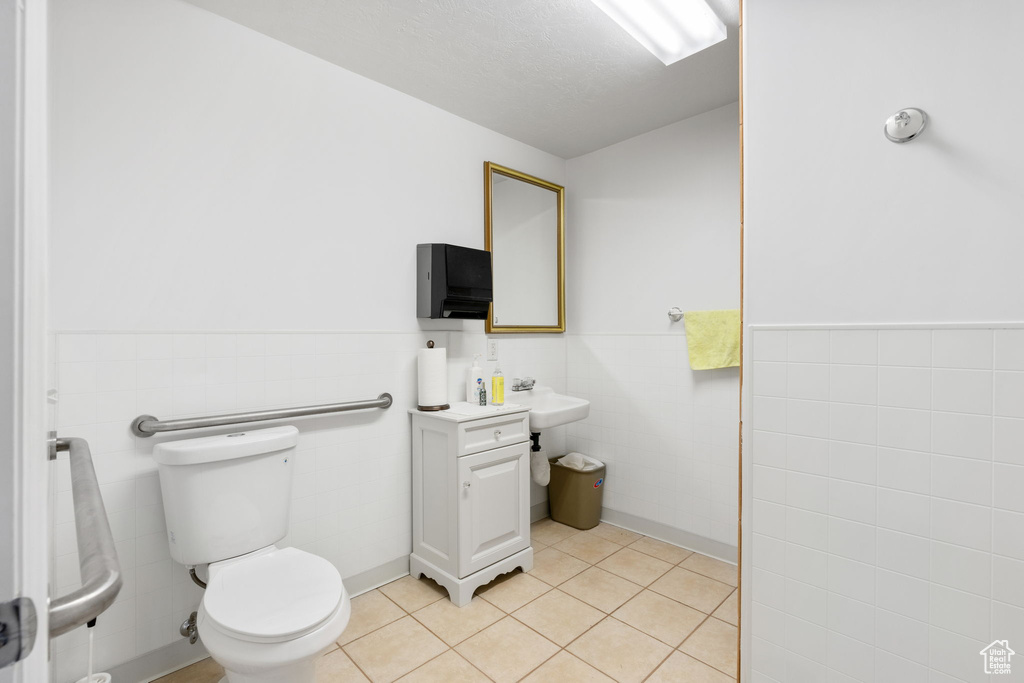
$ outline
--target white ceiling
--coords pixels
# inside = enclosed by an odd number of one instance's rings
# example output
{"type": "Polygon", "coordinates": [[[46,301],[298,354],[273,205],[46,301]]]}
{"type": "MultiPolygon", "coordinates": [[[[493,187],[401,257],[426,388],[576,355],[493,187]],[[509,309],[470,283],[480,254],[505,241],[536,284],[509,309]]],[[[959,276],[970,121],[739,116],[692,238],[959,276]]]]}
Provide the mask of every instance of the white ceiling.
{"type": "Polygon", "coordinates": [[[712,0],[708,2],[728,27],[728,40],[666,67],[588,0],[185,0],[252,29],[493,130],[568,160],[645,132],[738,100],[738,0],[712,0]]]}

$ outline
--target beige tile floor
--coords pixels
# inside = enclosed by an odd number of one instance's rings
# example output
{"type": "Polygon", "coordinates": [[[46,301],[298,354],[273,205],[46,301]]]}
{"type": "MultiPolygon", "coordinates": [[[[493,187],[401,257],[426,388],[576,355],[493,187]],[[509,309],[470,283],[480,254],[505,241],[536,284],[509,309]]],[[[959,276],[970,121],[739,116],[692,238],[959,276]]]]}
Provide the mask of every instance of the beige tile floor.
{"type": "MultiPolygon", "coordinates": [[[[448,600],[446,591],[430,580],[405,577],[352,599],[352,620],[337,645],[318,662],[317,680],[336,682],[497,682],[558,683],[616,681],[620,683],[657,682],[728,683],[735,680],[737,664],[737,617],[736,568],[732,565],[604,523],[585,533],[546,519],[532,525],[535,569],[525,574],[517,570],[481,588],[468,606],[458,609],[448,600]]],[[[220,667],[208,659],[160,679],[157,683],[216,683],[222,674],[220,667]]]]}

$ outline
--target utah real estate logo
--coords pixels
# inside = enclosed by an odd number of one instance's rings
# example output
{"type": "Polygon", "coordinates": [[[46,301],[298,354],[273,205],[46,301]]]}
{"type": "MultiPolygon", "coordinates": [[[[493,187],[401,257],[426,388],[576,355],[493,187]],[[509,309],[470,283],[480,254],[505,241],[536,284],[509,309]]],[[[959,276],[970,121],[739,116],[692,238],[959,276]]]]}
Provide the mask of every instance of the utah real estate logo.
{"type": "Polygon", "coordinates": [[[1015,653],[1009,646],[1007,640],[996,640],[980,651],[984,662],[984,674],[1011,674],[1011,664],[1010,659],[1015,653]]]}

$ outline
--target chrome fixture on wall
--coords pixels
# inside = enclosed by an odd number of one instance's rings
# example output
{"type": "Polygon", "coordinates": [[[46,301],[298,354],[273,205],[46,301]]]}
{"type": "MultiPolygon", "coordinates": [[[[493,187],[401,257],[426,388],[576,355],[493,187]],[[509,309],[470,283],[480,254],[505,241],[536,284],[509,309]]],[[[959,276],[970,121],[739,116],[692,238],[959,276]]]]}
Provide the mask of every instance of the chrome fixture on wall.
{"type": "Polygon", "coordinates": [[[884,133],[890,141],[898,143],[910,142],[922,133],[926,126],[928,118],[925,112],[916,108],[907,108],[899,111],[888,118],[884,127],[884,133]]]}
{"type": "Polygon", "coordinates": [[[321,415],[364,409],[375,408],[387,409],[392,405],[393,399],[391,394],[384,392],[375,399],[369,400],[307,406],[297,408],[279,409],[162,421],[151,415],[139,415],[131,424],[131,431],[138,437],[149,437],[157,433],[236,424],[321,415]]]}

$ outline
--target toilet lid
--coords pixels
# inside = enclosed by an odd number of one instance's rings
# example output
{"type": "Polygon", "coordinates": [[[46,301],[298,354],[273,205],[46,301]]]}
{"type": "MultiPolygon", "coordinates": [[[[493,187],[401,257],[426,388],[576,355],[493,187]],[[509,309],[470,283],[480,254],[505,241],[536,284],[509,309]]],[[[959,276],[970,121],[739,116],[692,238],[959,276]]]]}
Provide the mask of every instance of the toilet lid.
{"type": "Polygon", "coordinates": [[[238,562],[222,568],[213,576],[204,596],[204,607],[207,614],[219,627],[244,639],[261,640],[276,640],[299,636],[316,628],[334,613],[343,595],[342,580],[336,568],[324,558],[292,548],[286,548],[238,562]]]}

